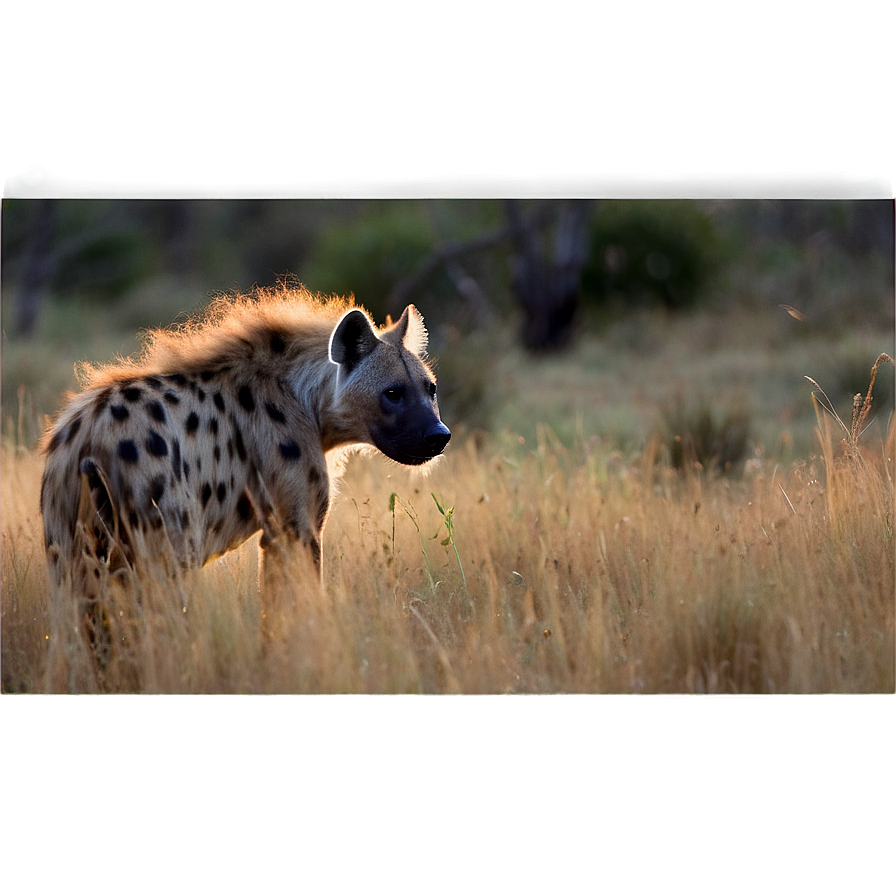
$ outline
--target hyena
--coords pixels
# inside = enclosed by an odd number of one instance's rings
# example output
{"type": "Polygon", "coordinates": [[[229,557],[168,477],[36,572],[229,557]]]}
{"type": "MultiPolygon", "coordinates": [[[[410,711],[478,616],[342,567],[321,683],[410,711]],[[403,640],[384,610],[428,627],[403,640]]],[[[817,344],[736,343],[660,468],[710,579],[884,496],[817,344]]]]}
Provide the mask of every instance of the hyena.
{"type": "MultiPolygon", "coordinates": [[[[79,612],[94,643],[98,630],[98,583],[116,577],[136,581],[163,562],[176,570],[199,567],[261,531],[262,587],[277,575],[290,555],[304,557],[311,578],[320,581],[321,537],[330,506],[332,479],[341,470],[341,448],[369,444],[400,464],[421,466],[442,453],[451,435],[440,419],[435,376],[425,359],[427,336],[420,313],[410,304],[397,322],[377,330],[367,313],[350,299],[313,297],[306,289],[282,282],[278,287],[216,299],[203,315],[181,326],[149,332],[140,356],[110,365],[81,368],[87,388],[70,398],[41,443],[46,459],[40,499],[50,575],[57,591],[64,585],[84,602],[79,612]]],[[[306,588],[308,583],[289,581],[289,587],[306,588]]]]}

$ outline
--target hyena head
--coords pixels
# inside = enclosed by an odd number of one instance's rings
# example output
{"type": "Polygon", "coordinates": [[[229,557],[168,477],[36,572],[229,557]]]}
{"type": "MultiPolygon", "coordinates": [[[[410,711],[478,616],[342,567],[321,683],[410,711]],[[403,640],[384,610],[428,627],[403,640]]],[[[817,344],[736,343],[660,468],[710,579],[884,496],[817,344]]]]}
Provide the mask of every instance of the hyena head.
{"type": "Polygon", "coordinates": [[[435,378],[420,356],[425,349],[427,337],[421,316],[413,305],[408,305],[394,326],[378,335],[365,313],[358,309],[349,310],[334,329],[330,339],[329,357],[339,368],[337,379],[337,400],[365,432],[359,432],[360,440],[371,443],[391,459],[406,465],[421,465],[442,453],[450,438],[450,432],[439,418],[435,378]]]}

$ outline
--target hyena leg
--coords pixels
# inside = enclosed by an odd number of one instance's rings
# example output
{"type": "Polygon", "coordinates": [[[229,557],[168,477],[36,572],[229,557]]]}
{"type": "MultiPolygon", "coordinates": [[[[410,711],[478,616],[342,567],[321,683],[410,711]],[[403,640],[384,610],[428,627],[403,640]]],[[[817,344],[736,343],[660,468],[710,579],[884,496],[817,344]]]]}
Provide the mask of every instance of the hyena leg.
{"type": "Polygon", "coordinates": [[[124,640],[116,622],[119,616],[112,611],[116,596],[131,594],[129,588],[133,580],[129,546],[105,472],[91,457],[81,463],[81,486],[75,544],[80,581],[77,587],[81,604],[82,627],[92,656],[98,681],[104,687],[105,678],[116,652],[124,640]]]}
{"type": "Polygon", "coordinates": [[[312,614],[319,607],[322,594],[322,574],[320,536],[310,534],[303,536],[284,533],[269,541],[263,538],[259,572],[259,587],[262,617],[262,630],[267,640],[281,632],[298,618],[312,614]]]}

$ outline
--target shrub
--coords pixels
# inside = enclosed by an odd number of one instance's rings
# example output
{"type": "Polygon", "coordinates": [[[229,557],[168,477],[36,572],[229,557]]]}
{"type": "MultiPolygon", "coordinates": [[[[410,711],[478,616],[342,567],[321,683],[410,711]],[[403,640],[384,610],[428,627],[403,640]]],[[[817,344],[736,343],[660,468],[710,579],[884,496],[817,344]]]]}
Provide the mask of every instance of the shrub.
{"type": "Polygon", "coordinates": [[[327,227],[310,251],[308,261],[298,275],[309,289],[326,293],[352,294],[379,319],[386,313],[397,314],[403,309],[387,308],[386,301],[394,286],[403,278],[414,272],[421,260],[432,248],[434,237],[420,206],[415,203],[403,202],[384,206],[372,205],[368,213],[327,227]]]}
{"type": "Polygon", "coordinates": [[[660,440],[668,451],[670,463],[676,469],[694,469],[725,473],[741,472],[749,451],[751,424],[749,412],[743,410],[727,411],[721,416],[705,401],[689,406],[679,399],[664,415],[660,440]]]}
{"type": "Polygon", "coordinates": [[[709,216],[694,202],[664,201],[642,201],[634,202],[607,201],[600,203],[592,219],[590,231],[590,255],[582,276],[583,296],[601,304],[621,301],[627,304],[658,304],[671,308],[685,307],[693,304],[714,268],[721,248],[709,216]]]}

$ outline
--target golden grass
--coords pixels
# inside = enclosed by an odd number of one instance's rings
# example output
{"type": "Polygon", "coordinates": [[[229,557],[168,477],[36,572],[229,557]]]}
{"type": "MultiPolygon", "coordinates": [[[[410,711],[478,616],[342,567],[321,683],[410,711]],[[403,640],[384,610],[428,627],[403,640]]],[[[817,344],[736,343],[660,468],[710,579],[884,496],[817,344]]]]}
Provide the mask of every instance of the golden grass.
{"type": "MultiPolygon", "coordinates": [[[[882,446],[840,452],[825,416],[820,421],[821,455],[786,469],[756,467],[742,480],[677,472],[660,462],[655,443],[631,462],[594,440],[568,451],[545,429],[535,444],[477,445],[476,439],[456,439],[444,460],[424,479],[373,456],[352,459],[328,526],[324,546],[326,596],[317,602],[301,601],[283,616],[263,650],[255,541],[182,582],[145,582],[139,604],[125,596],[110,597],[117,649],[104,686],[108,690],[174,693],[224,693],[894,692],[894,505],[892,424],[882,446]]],[[[40,462],[30,451],[4,446],[2,460],[2,680],[3,691],[91,692],[100,688],[72,606],[50,605],[38,513],[40,462]]]]}

